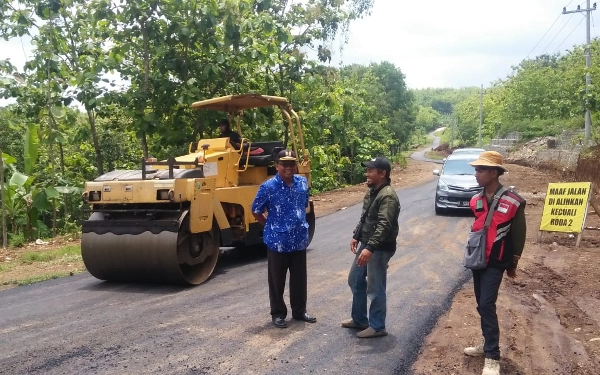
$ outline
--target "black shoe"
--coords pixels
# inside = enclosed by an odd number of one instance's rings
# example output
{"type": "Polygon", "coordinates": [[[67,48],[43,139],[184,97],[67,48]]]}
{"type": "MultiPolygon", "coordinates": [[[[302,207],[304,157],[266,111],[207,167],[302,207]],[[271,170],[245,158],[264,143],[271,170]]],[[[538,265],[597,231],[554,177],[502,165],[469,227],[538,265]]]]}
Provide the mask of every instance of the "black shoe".
{"type": "Polygon", "coordinates": [[[278,328],[285,328],[287,327],[287,323],[284,318],[279,317],[275,317],[271,320],[273,321],[273,325],[278,328]]]}
{"type": "Polygon", "coordinates": [[[296,320],[303,321],[309,323],[314,323],[317,321],[316,317],[314,317],[308,314],[309,313],[305,313],[301,316],[296,317],[292,317],[296,320]]]}

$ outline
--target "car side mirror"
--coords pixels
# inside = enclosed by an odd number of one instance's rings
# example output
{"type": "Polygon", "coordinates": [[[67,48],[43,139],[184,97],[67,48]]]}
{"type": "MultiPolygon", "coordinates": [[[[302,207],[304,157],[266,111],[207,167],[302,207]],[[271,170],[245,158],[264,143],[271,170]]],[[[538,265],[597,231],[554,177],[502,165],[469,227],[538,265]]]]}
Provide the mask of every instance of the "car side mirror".
{"type": "Polygon", "coordinates": [[[434,175],[439,176],[440,174],[440,170],[436,169],[434,169],[433,172],[434,175]]]}

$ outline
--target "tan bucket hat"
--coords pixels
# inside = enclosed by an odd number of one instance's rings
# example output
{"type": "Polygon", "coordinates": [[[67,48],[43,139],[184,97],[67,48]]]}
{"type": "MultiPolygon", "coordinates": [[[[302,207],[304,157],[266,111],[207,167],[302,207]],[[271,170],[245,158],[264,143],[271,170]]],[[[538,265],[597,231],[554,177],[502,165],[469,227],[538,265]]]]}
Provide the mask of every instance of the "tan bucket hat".
{"type": "Polygon", "coordinates": [[[501,168],[504,172],[508,171],[503,165],[503,159],[501,154],[495,151],[485,151],[480,154],[478,159],[474,161],[469,163],[470,165],[475,166],[483,166],[501,168]]]}

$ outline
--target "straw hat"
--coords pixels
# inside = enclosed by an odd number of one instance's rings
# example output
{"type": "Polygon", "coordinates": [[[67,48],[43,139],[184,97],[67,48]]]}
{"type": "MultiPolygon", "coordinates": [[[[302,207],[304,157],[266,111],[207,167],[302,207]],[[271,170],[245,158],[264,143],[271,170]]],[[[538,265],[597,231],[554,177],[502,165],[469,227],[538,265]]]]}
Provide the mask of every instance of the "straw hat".
{"type": "Polygon", "coordinates": [[[469,163],[470,165],[475,166],[480,166],[495,167],[501,169],[506,172],[507,170],[503,165],[503,159],[501,154],[495,151],[485,151],[480,154],[478,159],[474,161],[469,163]]]}

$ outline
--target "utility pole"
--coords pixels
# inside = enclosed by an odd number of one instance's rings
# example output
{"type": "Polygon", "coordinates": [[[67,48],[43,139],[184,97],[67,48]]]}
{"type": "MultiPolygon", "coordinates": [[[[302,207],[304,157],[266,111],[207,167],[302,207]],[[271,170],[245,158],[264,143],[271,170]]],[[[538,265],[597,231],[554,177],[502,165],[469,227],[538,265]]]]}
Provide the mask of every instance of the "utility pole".
{"type": "Polygon", "coordinates": [[[449,148],[452,149],[454,140],[454,122],[455,120],[454,115],[452,115],[450,124],[451,128],[451,138],[449,148]]]}
{"type": "Polygon", "coordinates": [[[581,5],[578,5],[576,10],[567,11],[565,6],[563,10],[562,14],[581,13],[585,12],[586,16],[586,66],[587,70],[586,77],[586,101],[585,124],[585,140],[586,144],[590,141],[591,137],[591,115],[587,101],[588,90],[591,83],[591,76],[589,71],[591,67],[591,63],[590,42],[591,44],[590,27],[591,11],[596,10],[596,3],[593,4],[593,7],[590,7],[590,0],[587,0],[586,9],[581,9],[581,5]]]}
{"type": "Polygon", "coordinates": [[[483,84],[481,85],[480,98],[480,113],[478,135],[478,147],[481,148],[482,146],[482,133],[481,135],[482,130],[482,126],[483,100],[483,84]]]}

